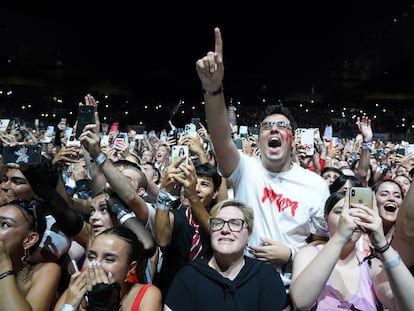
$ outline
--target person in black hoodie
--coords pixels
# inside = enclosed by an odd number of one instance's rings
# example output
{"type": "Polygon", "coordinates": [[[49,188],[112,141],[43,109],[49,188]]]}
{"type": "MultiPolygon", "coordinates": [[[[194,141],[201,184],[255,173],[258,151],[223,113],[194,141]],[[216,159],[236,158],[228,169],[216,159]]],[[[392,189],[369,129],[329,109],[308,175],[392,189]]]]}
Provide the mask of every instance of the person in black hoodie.
{"type": "Polygon", "coordinates": [[[258,310],[283,310],[288,304],[288,300],[283,283],[278,272],[273,267],[267,263],[244,255],[244,251],[253,228],[254,217],[252,209],[240,201],[230,199],[217,203],[210,212],[209,224],[213,256],[195,260],[182,267],[175,277],[165,300],[164,310],[184,311],[191,310],[224,310],[229,311],[258,310]]]}

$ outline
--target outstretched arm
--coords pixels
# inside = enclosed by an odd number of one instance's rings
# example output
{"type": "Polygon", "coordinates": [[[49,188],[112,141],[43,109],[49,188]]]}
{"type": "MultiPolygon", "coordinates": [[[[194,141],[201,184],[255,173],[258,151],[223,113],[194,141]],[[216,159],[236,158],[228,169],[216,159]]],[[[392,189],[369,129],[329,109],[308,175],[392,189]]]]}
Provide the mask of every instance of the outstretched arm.
{"type": "Polygon", "coordinates": [[[367,178],[369,170],[370,160],[371,155],[373,138],[373,134],[371,124],[371,120],[367,117],[363,116],[357,118],[357,125],[363,137],[363,144],[361,152],[360,157],[358,168],[356,173],[356,177],[361,181],[364,186],[368,186],[368,182],[367,178]]]}
{"type": "MultiPolygon", "coordinates": [[[[337,262],[346,243],[350,241],[356,227],[354,220],[349,213],[349,202],[348,195],[345,195],[345,199],[342,208],[336,232],[326,244],[319,252],[311,246],[305,247],[299,251],[293,263],[292,280],[290,288],[290,295],[295,305],[298,309],[308,309],[314,304],[327,282],[337,262]],[[323,265],[324,269],[320,269],[323,265]]],[[[330,213],[336,213],[335,210],[330,213]]]]}
{"type": "Polygon", "coordinates": [[[222,87],[222,83],[224,75],[224,71],[222,49],[222,39],[219,27],[214,29],[215,37],[215,51],[208,52],[207,55],[197,61],[196,66],[197,72],[202,84],[205,103],[205,108],[208,130],[211,136],[214,146],[217,160],[224,177],[228,177],[234,170],[237,167],[240,157],[238,150],[232,140],[231,134],[230,123],[226,106],[222,87]]]}
{"type": "Polygon", "coordinates": [[[413,251],[414,240],[414,186],[412,182],[408,190],[400,208],[396,222],[396,228],[393,240],[392,241],[392,245],[400,254],[405,264],[409,267],[414,265],[414,249],[413,251]]]}

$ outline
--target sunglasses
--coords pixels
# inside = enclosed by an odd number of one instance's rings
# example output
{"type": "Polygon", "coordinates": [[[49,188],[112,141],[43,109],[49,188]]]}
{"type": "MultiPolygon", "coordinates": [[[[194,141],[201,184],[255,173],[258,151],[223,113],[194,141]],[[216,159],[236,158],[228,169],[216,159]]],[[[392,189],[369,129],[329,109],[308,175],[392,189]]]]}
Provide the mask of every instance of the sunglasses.
{"type": "Polygon", "coordinates": [[[14,205],[18,206],[23,209],[29,212],[33,217],[33,226],[36,233],[38,229],[37,225],[38,223],[38,220],[36,206],[33,202],[25,200],[19,199],[15,200],[14,200],[7,203],[7,205],[14,205]]]}
{"type": "Polygon", "coordinates": [[[260,123],[260,126],[262,130],[271,130],[275,125],[278,130],[284,129],[288,129],[290,130],[292,129],[290,123],[291,122],[279,120],[281,121],[264,121],[260,123]]]}

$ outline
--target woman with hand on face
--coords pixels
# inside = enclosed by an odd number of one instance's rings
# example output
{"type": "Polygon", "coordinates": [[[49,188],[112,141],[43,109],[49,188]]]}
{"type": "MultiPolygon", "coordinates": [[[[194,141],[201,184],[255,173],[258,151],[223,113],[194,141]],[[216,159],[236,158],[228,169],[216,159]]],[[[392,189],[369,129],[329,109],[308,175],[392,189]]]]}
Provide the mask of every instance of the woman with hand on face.
{"type": "Polygon", "coordinates": [[[35,203],[23,200],[16,200],[5,204],[0,207],[0,310],[15,310],[46,311],[50,310],[56,296],[61,274],[61,269],[59,265],[53,262],[34,262],[30,260],[31,253],[38,247],[46,227],[46,219],[40,208],[35,206],[35,203]]]}
{"type": "Polygon", "coordinates": [[[226,200],[218,203],[211,209],[209,222],[211,243],[213,253],[212,257],[207,257],[193,261],[182,268],[175,277],[166,298],[164,309],[177,311],[190,310],[224,310],[228,311],[235,310],[282,310],[287,304],[286,292],[278,272],[269,264],[250,257],[244,256],[244,250],[247,246],[248,239],[253,229],[253,210],[240,201],[234,200],[226,200]]]}
{"type": "Polygon", "coordinates": [[[293,267],[292,283],[290,287],[290,296],[296,308],[307,310],[382,310],[382,305],[392,310],[409,310],[413,303],[412,287],[414,283],[413,278],[397,252],[388,243],[384,234],[382,222],[375,200],[372,209],[361,204],[349,204],[348,192],[333,192],[327,201],[325,208],[325,217],[331,236],[328,242],[323,245],[309,245],[302,248],[296,256],[293,267]],[[357,249],[356,244],[362,234],[367,234],[376,252],[376,257],[371,258],[370,263],[364,259],[364,254],[357,249]]]}
{"type": "Polygon", "coordinates": [[[133,283],[129,282],[129,276],[135,273],[142,249],[135,233],[131,230],[122,226],[116,226],[102,232],[95,237],[88,248],[85,261],[81,272],[76,272],[72,275],[69,287],[62,295],[54,308],[55,311],[92,310],[134,310],[157,311],[161,310],[161,292],[156,286],[149,284],[133,283]]]}

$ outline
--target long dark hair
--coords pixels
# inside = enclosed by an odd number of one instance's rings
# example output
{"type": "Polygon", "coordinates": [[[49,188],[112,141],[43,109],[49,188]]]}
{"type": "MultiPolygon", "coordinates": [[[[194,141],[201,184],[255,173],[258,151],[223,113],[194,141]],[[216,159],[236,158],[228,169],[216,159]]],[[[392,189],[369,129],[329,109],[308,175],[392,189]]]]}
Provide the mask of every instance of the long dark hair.
{"type": "Polygon", "coordinates": [[[142,247],[135,233],[130,229],[123,226],[114,226],[116,227],[109,228],[100,233],[99,236],[102,235],[116,235],[126,243],[128,247],[128,263],[130,263],[135,260],[138,260],[142,251],[142,247]]]}

